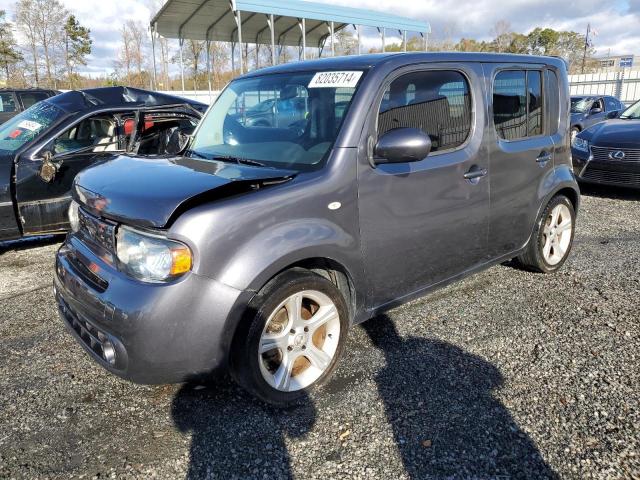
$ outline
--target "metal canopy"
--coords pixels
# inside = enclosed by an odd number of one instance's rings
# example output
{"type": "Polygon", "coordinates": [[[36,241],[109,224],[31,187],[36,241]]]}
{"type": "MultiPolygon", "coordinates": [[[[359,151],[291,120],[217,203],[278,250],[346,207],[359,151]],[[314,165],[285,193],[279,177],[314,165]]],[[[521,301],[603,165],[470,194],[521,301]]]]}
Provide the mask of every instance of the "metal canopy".
{"type": "Polygon", "coordinates": [[[234,42],[238,41],[239,25],[237,20],[241,21],[241,41],[250,43],[271,44],[272,40],[268,21],[273,15],[274,42],[281,46],[307,46],[320,47],[328,36],[331,22],[334,24],[334,31],[338,31],[348,25],[373,27],[383,29],[391,29],[399,32],[410,31],[426,34],[430,33],[430,25],[425,22],[369,10],[351,8],[297,0],[204,0],[168,0],[151,22],[154,32],[168,38],[234,42]],[[301,19],[305,20],[304,36],[301,27],[301,19]]]}
{"type": "MultiPolygon", "coordinates": [[[[382,42],[382,51],[385,51],[385,30],[390,29],[401,33],[405,52],[407,31],[419,32],[424,38],[426,50],[430,27],[429,23],[373,11],[298,0],[168,0],[151,21],[153,61],[153,85],[157,84],[155,49],[156,36],[178,39],[180,46],[180,64],[182,91],[185,87],[183,52],[184,39],[206,41],[207,69],[210,97],[211,99],[211,73],[210,42],[215,41],[231,42],[231,55],[232,71],[235,71],[235,49],[245,43],[266,44],[271,45],[271,61],[275,66],[278,56],[275,49],[287,46],[299,47],[299,58],[305,60],[307,47],[322,49],[329,38],[331,54],[335,56],[334,33],[352,24],[356,29],[358,46],[357,53],[361,53],[361,26],[374,27],[379,31],[382,42]]],[[[241,52],[238,57],[240,73],[244,72],[244,60],[241,52]]]]}

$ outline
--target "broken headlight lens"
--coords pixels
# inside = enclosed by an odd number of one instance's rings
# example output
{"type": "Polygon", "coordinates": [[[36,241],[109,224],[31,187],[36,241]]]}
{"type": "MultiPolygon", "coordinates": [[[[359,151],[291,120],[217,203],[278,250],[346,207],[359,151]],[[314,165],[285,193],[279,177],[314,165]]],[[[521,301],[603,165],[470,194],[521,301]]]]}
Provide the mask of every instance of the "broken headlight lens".
{"type": "Polygon", "coordinates": [[[79,231],[80,227],[79,212],[79,205],[76,201],[72,201],[69,207],[68,212],[68,218],[70,223],[71,231],[75,233],[79,231]]]}
{"type": "Polygon", "coordinates": [[[192,254],[190,249],[182,243],[159,236],[146,234],[127,227],[122,226],[118,228],[117,239],[117,256],[123,269],[133,277],[146,282],[160,282],[170,280],[184,274],[190,270],[192,265],[192,254]]]}

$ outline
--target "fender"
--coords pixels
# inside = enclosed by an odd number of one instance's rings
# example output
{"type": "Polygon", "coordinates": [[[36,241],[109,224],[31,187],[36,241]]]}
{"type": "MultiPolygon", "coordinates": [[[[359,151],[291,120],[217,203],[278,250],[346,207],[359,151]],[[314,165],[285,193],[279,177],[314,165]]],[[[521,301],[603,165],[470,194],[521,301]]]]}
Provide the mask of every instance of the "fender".
{"type": "Polygon", "coordinates": [[[354,271],[358,271],[361,260],[358,240],[338,225],[321,218],[307,218],[276,225],[261,232],[237,250],[221,270],[219,281],[236,289],[257,291],[268,282],[268,280],[287,267],[296,263],[313,258],[324,258],[340,264],[348,271],[354,281],[354,271]],[[344,252],[351,252],[347,256],[344,252]]]}
{"type": "Polygon", "coordinates": [[[570,189],[575,193],[575,211],[577,215],[580,205],[580,191],[573,171],[570,165],[564,164],[557,165],[548,172],[540,183],[538,190],[538,196],[540,202],[530,234],[527,240],[520,250],[525,249],[534,234],[538,221],[542,212],[552,198],[561,190],[570,189]]]}

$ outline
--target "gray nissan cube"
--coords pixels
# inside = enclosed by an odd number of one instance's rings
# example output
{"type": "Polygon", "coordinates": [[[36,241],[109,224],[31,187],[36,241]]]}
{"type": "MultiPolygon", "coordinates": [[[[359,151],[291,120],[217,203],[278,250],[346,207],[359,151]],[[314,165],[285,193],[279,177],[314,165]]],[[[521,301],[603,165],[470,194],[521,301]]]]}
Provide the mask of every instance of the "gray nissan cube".
{"type": "Polygon", "coordinates": [[[569,92],[565,64],[559,58],[461,53],[408,53],[344,57],[286,64],[249,73],[232,81],[209,109],[184,152],[176,157],[123,155],[88,168],[76,177],[69,214],[72,230],[57,254],[54,291],[60,314],[69,331],[97,362],[116,375],[141,383],[181,382],[227,369],[240,385],[264,401],[279,405],[300,401],[308,390],[326,381],[335,369],[352,326],[452,282],[512,258],[524,268],[552,274],[563,265],[571,249],[580,194],[570,160],[569,92]],[[247,111],[271,98],[300,111],[269,109],[264,126],[246,120],[247,111]]]}

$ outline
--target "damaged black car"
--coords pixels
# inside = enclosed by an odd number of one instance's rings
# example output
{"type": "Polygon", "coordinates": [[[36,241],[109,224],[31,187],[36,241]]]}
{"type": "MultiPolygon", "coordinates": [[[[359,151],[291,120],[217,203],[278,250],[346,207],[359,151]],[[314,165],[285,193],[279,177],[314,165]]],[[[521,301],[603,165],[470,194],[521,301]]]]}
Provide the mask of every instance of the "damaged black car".
{"type": "Polygon", "coordinates": [[[168,95],[126,87],[108,87],[67,92],[40,102],[0,126],[0,241],[16,239],[26,236],[63,232],[68,229],[68,211],[72,182],[78,173],[90,165],[127,153],[150,156],[175,155],[185,148],[195,128],[206,108],[204,104],[168,95]]]}

